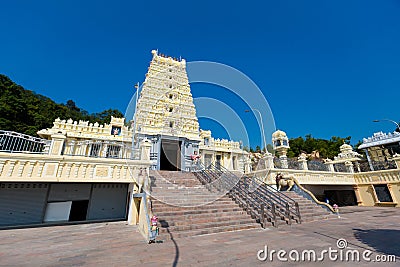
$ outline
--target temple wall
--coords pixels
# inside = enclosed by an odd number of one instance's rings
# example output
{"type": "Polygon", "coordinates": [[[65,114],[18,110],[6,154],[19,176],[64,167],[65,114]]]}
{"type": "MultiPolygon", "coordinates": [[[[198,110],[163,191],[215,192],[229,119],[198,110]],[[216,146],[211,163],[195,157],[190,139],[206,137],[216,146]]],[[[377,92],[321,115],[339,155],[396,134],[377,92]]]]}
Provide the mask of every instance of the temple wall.
{"type": "Polygon", "coordinates": [[[376,201],[375,202],[375,198],[373,190],[370,185],[359,185],[359,191],[361,199],[361,203],[358,205],[363,206],[374,206],[376,201]]]}

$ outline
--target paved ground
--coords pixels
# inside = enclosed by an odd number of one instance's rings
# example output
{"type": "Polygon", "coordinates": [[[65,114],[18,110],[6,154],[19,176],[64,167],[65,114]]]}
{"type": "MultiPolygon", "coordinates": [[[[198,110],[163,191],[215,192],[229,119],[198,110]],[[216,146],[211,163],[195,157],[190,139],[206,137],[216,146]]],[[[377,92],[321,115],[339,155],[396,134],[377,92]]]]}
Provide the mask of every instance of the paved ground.
{"type": "MultiPolygon", "coordinates": [[[[400,209],[390,208],[373,208],[353,207],[342,209],[341,218],[264,230],[260,229],[216,234],[171,240],[154,244],[147,244],[137,231],[136,227],[128,226],[125,222],[103,223],[6,230],[0,231],[0,266],[186,266],[320,266],[324,264],[331,266],[354,266],[355,264],[363,266],[400,266],[400,209]],[[362,259],[362,252],[367,249],[373,252],[368,258],[375,259],[376,255],[387,254],[396,255],[396,263],[387,263],[367,262],[361,259],[360,263],[352,262],[348,263],[339,260],[331,261],[328,253],[323,254],[326,259],[322,262],[295,262],[285,255],[289,262],[280,262],[274,253],[272,262],[268,259],[261,261],[257,258],[257,253],[267,246],[269,251],[283,249],[290,253],[292,259],[296,257],[296,253],[290,250],[297,250],[301,256],[304,250],[314,249],[319,257],[322,251],[331,249],[338,250],[336,242],[341,238],[347,239],[347,248],[342,251],[344,259],[348,249],[358,250],[362,259]]],[[[332,258],[336,255],[340,256],[339,252],[332,252],[332,258]]],[[[265,256],[262,250],[259,257],[265,256]]]]}

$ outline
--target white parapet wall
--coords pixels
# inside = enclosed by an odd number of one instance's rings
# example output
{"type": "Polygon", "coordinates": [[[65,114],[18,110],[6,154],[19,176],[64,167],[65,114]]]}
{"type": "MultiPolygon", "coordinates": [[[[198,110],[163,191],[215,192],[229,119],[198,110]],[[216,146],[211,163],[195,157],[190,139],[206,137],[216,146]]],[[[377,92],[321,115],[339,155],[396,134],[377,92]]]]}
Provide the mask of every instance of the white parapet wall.
{"type": "Polygon", "coordinates": [[[146,170],[152,163],[148,160],[111,159],[109,158],[96,158],[77,156],[71,156],[40,154],[16,153],[8,153],[0,152],[0,182],[90,182],[123,183],[134,183],[141,184],[147,172],[146,170]]]}
{"type": "Polygon", "coordinates": [[[385,183],[391,184],[396,183],[400,183],[400,174],[399,169],[389,169],[391,170],[372,171],[368,172],[356,173],[354,174],[356,183],[359,184],[364,184],[385,183]]]}
{"type": "Polygon", "coordinates": [[[250,176],[254,175],[261,179],[266,183],[270,185],[276,185],[275,178],[279,172],[285,176],[294,176],[301,185],[310,186],[326,186],[326,188],[339,188],[336,186],[351,186],[353,189],[357,200],[357,204],[361,206],[383,206],[400,207],[400,169],[395,169],[354,173],[332,172],[303,170],[285,169],[272,169],[268,170],[264,169],[250,173],[250,176]],[[381,201],[375,187],[383,187],[387,188],[391,201],[389,202],[381,201]]]}
{"type": "Polygon", "coordinates": [[[271,185],[275,185],[275,178],[278,173],[282,173],[284,176],[293,175],[297,179],[300,184],[309,185],[352,185],[356,184],[354,177],[354,173],[325,172],[323,171],[298,170],[290,169],[275,169],[265,170],[266,169],[252,172],[250,175],[254,175],[258,177],[263,179],[264,182],[271,185]]]}

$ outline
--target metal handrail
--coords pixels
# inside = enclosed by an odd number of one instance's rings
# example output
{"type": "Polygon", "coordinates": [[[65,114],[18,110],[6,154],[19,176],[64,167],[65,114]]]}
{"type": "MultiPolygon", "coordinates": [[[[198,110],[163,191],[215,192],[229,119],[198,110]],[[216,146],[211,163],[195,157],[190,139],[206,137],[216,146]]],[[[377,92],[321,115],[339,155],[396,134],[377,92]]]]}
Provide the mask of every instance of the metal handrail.
{"type": "Polygon", "coordinates": [[[259,219],[265,229],[266,225],[266,220],[270,220],[275,227],[277,227],[276,215],[274,211],[274,203],[269,201],[264,198],[260,198],[258,192],[250,192],[246,189],[246,185],[240,186],[243,181],[239,181],[235,186],[233,186],[229,193],[236,201],[241,203],[243,207],[245,205],[248,212],[254,217],[259,219]]]}
{"type": "MultiPolygon", "coordinates": [[[[273,187],[269,185],[264,183],[261,179],[255,176],[252,178],[245,175],[241,178],[248,179],[253,179],[258,182],[258,188],[259,188],[264,191],[266,197],[272,198],[274,202],[276,201],[278,202],[280,207],[285,210],[284,217],[288,217],[289,221],[291,219],[291,215],[296,216],[299,223],[301,223],[301,217],[298,204],[297,202],[288,196],[279,191],[276,191],[273,187]]],[[[230,173],[232,177],[233,176],[237,176],[236,175],[222,166],[220,166],[220,170],[221,169],[226,173],[230,173]]],[[[282,210],[278,209],[279,213],[282,210]]]]}
{"type": "Polygon", "coordinates": [[[20,133],[9,131],[0,130],[0,151],[3,152],[16,153],[14,152],[21,153],[30,153],[43,154],[47,153],[46,148],[50,147],[51,140],[42,139],[42,138],[35,137],[20,133]]]}
{"type": "Polygon", "coordinates": [[[335,213],[336,212],[332,206],[327,203],[319,201],[312,192],[304,188],[297,180],[298,179],[293,178],[294,182],[295,182],[294,191],[308,199],[312,201],[318,205],[333,213],[335,213]]]}
{"type": "Polygon", "coordinates": [[[253,175],[252,179],[257,180],[259,183],[261,189],[263,190],[267,190],[268,193],[272,193],[271,196],[277,199],[281,205],[281,206],[285,206],[289,203],[289,209],[292,210],[293,214],[297,216],[299,221],[300,222],[301,222],[301,218],[299,210],[298,204],[296,201],[285,194],[277,190],[271,186],[265,183],[259,178],[253,175]],[[266,189],[262,188],[265,187],[266,189]]]}
{"type": "Polygon", "coordinates": [[[274,193],[274,192],[263,190],[250,191],[250,184],[247,177],[242,179],[226,169],[222,166],[216,166],[212,164],[206,167],[202,166],[202,171],[197,175],[204,184],[212,185],[212,184],[220,190],[222,188],[226,190],[228,185],[230,189],[228,195],[243,206],[254,217],[258,217],[264,228],[267,220],[271,221],[274,226],[277,227],[277,215],[282,218],[287,218],[289,224],[291,221],[291,217],[288,203],[283,203],[284,201],[280,198],[280,207],[276,207],[277,196],[271,197],[274,193]],[[283,207],[284,207],[284,211],[282,212],[283,207]]]}

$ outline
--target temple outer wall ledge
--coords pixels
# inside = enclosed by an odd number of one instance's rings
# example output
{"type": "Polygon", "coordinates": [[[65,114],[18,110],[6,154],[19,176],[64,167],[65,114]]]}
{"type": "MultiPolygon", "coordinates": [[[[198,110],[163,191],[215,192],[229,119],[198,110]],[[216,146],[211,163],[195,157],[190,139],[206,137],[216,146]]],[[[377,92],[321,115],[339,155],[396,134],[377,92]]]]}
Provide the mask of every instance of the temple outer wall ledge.
{"type": "Polygon", "coordinates": [[[356,182],[354,189],[356,194],[360,199],[359,206],[383,206],[400,207],[400,169],[393,169],[391,170],[386,170],[376,171],[357,173],[354,174],[356,182]],[[381,202],[379,198],[375,189],[376,186],[386,186],[389,194],[392,200],[391,202],[381,202]]]}
{"type": "Polygon", "coordinates": [[[147,170],[152,163],[148,160],[111,159],[109,158],[94,158],[78,156],[62,156],[43,154],[11,153],[0,152],[0,182],[86,182],[125,183],[132,183],[141,184],[147,175],[147,170]]]}
{"type": "Polygon", "coordinates": [[[315,171],[305,170],[283,169],[278,169],[274,168],[269,170],[260,170],[249,173],[250,176],[254,175],[258,177],[263,179],[264,182],[270,185],[275,185],[275,177],[278,173],[282,173],[285,176],[289,175],[293,175],[298,180],[300,184],[315,185],[355,185],[354,174],[350,173],[346,173],[315,171]]]}
{"type": "MultiPolygon", "coordinates": [[[[313,186],[314,185],[326,186],[327,189],[333,186],[352,186],[356,197],[357,205],[362,206],[383,206],[400,207],[400,169],[396,169],[376,171],[356,173],[326,172],[320,171],[299,170],[289,169],[271,169],[267,170],[263,169],[249,173],[249,176],[255,176],[261,178],[266,183],[270,185],[275,185],[275,177],[277,173],[281,173],[285,176],[293,175],[298,180],[300,184],[313,186]],[[392,200],[391,202],[383,202],[379,200],[375,186],[386,186],[389,194],[392,200]]],[[[400,162],[400,158],[397,162],[398,165],[400,162]]]]}

